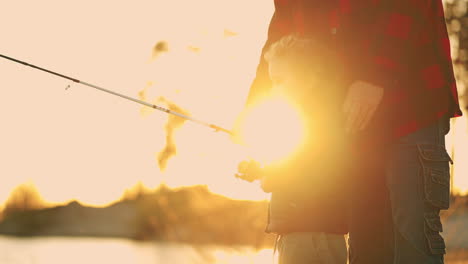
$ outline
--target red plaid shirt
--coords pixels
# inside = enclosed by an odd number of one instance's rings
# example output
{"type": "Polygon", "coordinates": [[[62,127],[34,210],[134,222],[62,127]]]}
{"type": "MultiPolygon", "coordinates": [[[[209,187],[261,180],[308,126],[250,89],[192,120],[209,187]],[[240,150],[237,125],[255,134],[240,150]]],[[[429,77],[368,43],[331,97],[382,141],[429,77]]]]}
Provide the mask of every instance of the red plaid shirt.
{"type": "Polygon", "coordinates": [[[449,41],[445,23],[442,0],[324,0],[320,1],[304,0],[275,0],[275,11],[270,24],[267,41],[264,47],[256,78],[252,85],[248,99],[248,104],[255,100],[271,87],[271,82],[268,76],[267,64],[262,55],[270,45],[285,35],[294,32],[310,36],[331,47],[336,47],[336,51],[346,70],[345,74],[350,83],[357,80],[367,81],[385,88],[384,98],[370,126],[379,127],[386,137],[397,138],[415,131],[437,120],[442,116],[457,117],[462,115],[458,101],[458,96],[452,66],[449,41]]]}

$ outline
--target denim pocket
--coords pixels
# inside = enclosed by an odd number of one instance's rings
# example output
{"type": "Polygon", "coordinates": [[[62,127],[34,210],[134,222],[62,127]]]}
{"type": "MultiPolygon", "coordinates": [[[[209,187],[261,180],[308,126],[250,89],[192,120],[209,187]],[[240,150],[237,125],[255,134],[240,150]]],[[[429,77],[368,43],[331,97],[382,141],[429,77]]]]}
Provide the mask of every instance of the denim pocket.
{"type": "Polygon", "coordinates": [[[423,144],[418,144],[419,156],[422,168],[421,172],[423,179],[423,191],[425,200],[433,206],[439,209],[448,209],[450,201],[450,179],[449,162],[453,163],[445,148],[443,145],[423,144]]]}
{"type": "Polygon", "coordinates": [[[425,213],[424,218],[425,216],[425,222],[424,231],[426,239],[428,243],[430,252],[435,255],[441,255],[446,253],[446,246],[443,238],[440,234],[442,231],[442,225],[438,211],[432,211],[434,212],[425,213]]]}

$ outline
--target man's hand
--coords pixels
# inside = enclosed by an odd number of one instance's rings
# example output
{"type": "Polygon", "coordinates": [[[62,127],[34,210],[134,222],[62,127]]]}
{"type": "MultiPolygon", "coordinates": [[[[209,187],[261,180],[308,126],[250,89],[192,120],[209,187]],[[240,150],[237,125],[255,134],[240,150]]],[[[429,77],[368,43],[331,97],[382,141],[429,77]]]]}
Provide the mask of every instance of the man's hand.
{"type": "Polygon", "coordinates": [[[353,133],[365,129],[373,116],[383,97],[384,89],[381,87],[362,81],[356,81],[350,86],[343,106],[343,110],[346,115],[346,131],[349,133],[353,133]]]}

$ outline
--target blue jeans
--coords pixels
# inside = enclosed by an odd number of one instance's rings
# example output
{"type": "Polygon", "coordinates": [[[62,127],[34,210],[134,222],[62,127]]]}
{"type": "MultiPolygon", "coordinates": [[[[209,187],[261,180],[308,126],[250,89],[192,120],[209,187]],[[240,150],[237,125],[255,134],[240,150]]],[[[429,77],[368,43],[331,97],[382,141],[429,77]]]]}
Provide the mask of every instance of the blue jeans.
{"type": "Polygon", "coordinates": [[[449,164],[451,160],[445,148],[445,136],[450,130],[449,118],[445,117],[428,126],[404,137],[382,149],[378,149],[359,157],[360,163],[358,173],[353,174],[355,181],[350,209],[350,235],[349,239],[351,264],[377,263],[382,264],[437,264],[444,263],[445,244],[441,235],[442,227],[439,215],[440,210],[448,209],[450,198],[450,179],[449,164]]]}

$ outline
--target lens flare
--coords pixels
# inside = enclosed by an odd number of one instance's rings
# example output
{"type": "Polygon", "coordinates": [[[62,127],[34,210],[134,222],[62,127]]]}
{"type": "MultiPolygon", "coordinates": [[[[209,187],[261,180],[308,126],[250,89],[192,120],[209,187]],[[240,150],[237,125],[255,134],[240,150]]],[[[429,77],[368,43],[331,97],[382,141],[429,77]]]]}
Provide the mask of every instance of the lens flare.
{"type": "Polygon", "coordinates": [[[264,101],[246,112],[240,126],[240,136],[242,140],[247,146],[252,158],[260,162],[264,165],[272,164],[286,159],[299,149],[299,146],[305,141],[305,127],[303,115],[293,104],[282,97],[274,96],[264,101]]]}

